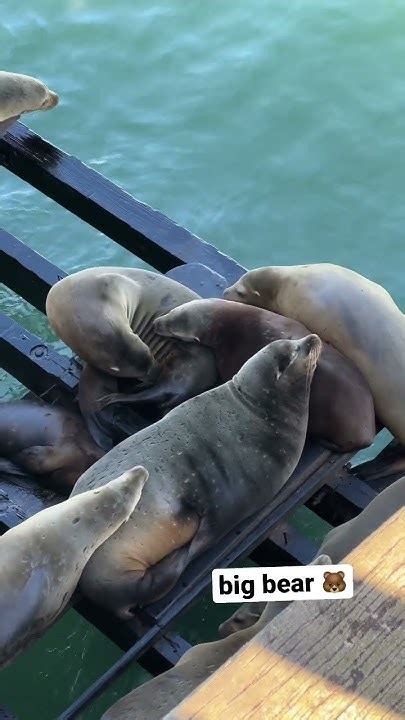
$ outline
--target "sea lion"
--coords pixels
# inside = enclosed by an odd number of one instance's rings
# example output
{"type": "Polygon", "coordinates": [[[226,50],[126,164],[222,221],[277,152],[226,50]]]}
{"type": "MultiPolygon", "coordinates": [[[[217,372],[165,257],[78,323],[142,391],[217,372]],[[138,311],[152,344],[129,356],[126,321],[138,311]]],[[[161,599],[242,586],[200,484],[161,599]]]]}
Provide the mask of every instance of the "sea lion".
{"type": "Polygon", "coordinates": [[[113,476],[140,462],[149,468],[150,478],[142,499],[126,526],[118,531],[111,540],[98,550],[82,577],[81,586],[85,594],[123,617],[130,615],[130,607],[146,605],[163,596],[171,589],[192,559],[210,547],[240,522],[268,504],[289,478],[301,456],[306,434],[310,385],[322,343],[316,335],[310,335],[298,341],[281,340],[268,345],[247,361],[231,381],[191,399],[173,410],[157,423],[122,442],[83,474],[73,489],[73,494],[104,484],[113,476]]]}
{"type": "Polygon", "coordinates": [[[93,441],[79,415],[74,414],[60,407],[21,400],[9,402],[0,403],[0,456],[10,460],[29,475],[41,476],[42,481],[53,489],[70,492],[76,481],[84,471],[105,454],[93,441]]]}
{"type": "MultiPolygon", "coordinates": [[[[331,559],[331,564],[337,564],[356,547],[405,504],[405,476],[390,485],[376,496],[360,514],[345,523],[330,530],[325,537],[316,555],[328,555],[331,559]]],[[[264,610],[266,603],[262,602],[243,603],[237,611],[219,626],[219,633],[221,637],[225,637],[242,629],[253,625],[264,610]]],[[[282,608],[279,603],[273,603],[274,613],[273,618],[282,608]]],[[[271,607],[268,609],[268,617],[270,618],[271,607]]]]}
{"type": "Polygon", "coordinates": [[[136,466],[103,487],[86,492],[40,512],[4,534],[0,539],[0,667],[8,663],[34,639],[41,635],[63,610],[73,593],[84,567],[95,550],[113,534],[128,518],[139,501],[148,473],[144,468],[136,466]]]}
{"type": "MultiPolygon", "coordinates": [[[[90,420],[89,429],[97,442],[103,443],[102,433],[97,433],[97,412],[112,402],[129,402],[134,404],[155,403],[164,412],[216,384],[217,376],[213,354],[209,349],[162,338],[154,331],[153,320],[177,306],[200,296],[176,281],[159,274],[139,269],[112,267],[98,267],[81,271],[60,280],[49,291],[46,302],[46,312],[52,328],[69,347],[91,366],[115,378],[130,378],[140,383],[135,393],[114,392],[106,395],[92,407],[87,404],[85,414],[90,420]]],[[[98,387],[86,392],[94,397],[98,391],[98,387]]]]}
{"type": "MultiPolygon", "coordinates": [[[[190,648],[181,658],[175,667],[148,681],[122,698],[103,714],[101,720],[157,720],[161,720],[201,683],[207,679],[227,660],[266,626],[272,617],[272,606],[285,605],[289,603],[269,602],[265,610],[255,624],[220,640],[204,643],[190,648]]],[[[316,558],[311,564],[316,565],[331,565],[331,560],[325,554],[316,558]]]]}
{"type": "MultiPolygon", "coordinates": [[[[300,321],[354,362],[365,378],[373,395],[377,417],[391,432],[401,445],[405,445],[405,321],[404,315],[384,288],[349,269],[331,264],[315,264],[294,266],[277,266],[256,269],[247,273],[224,293],[224,298],[265,308],[300,321]]],[[[405,453],[401,454],[401,467],[395,470],[405,470],[405,453]]]]}
{"type": "MultiPolygon", "coordinates": [[[[167,314],[158,318],[154,324],[155,330],[161,335],[188,341],[196,341],[213,349],[220,378],[224,382],[232,378],[245,361],[265,345],[277,339],[299,339],[308,334],[308,329],[300,323],[267,310],[226,300],[210,299],[206,300],[194,300],[172,310],[167,314]]],[[[371,392],[361,373],[352,362],[344,357],[330,345],[323,343],[311,387],[308,433],[329,447],[342,452],[349,452],[366,447],[372,443],[376,432],[374,406],[371,392]]]]}
{"type": "Polygon", "coordinates": [[[44,83],[33,77],[25,75],[2,71],[0,71],[0,121],[5,121],[12,118],[17,119],[23,113],[39,110],[47,110],[57,106],[59,98],[57,94],[49,89],[44,83]]]}

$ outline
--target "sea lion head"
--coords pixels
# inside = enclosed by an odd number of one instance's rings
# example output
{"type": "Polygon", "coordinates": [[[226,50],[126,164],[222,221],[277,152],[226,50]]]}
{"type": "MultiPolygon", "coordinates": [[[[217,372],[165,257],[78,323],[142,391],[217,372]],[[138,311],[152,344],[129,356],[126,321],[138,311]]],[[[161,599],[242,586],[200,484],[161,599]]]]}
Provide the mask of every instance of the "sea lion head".
{"type": "Polygon", "coordinates": [[[249,603],[245,603],[239,608],[228,618],[218,626],[218,632],[221,638],[225,638],[241,630],[243,630],[252,626],[257,622],[261,615],[264,608],[264,603],[260,602],[253,602],[249,603]]]}
{"type": "Polygon", "coordinates": [[[17,76],[15,77],[20,78],[21,99],[24,103],[24,107],[21,109],[21,113],[24,113],[36,110],[44,111],[54,107],[59,103],[59,98],[57,94],[49,89],[43,82],[38,79],[23,75],[17,76]]]}
{"type": "Polygon", "coordinates": [[[236,283],[225,290],[223,295],[225,299],[256,306],[271,308],[276,311],[275,300],[279,287],[279,282],[280,276],[278,267],[263,267],[248,272],[241,277],[236,283]]]}
{"type": "MultiPolygon", "coordinates": [[[[128,520],[140,500],[144,486],[150,473],[142,466],[135,466],[109,482],[105,485],[88,491],[95,497],[96,512],[91,519],[92,525],[103,524],[107,516],[111,524],[118,522],[122,524],[128,520]]],[[[90,518],[87,518],[87,522],[90,522],[90,518]]]]}
{"type": "Polygon", "coordinates": [[[203,342],[209,336],[210,342],[212,338],[213,326],[213,318],[219,311],[218,307],[224,301],[213,299],[196,299],[174,308],[168,313],[157,318],[154,322],[154,329],[157,334],[166,337],[178,338],[185,342],[203,342]]]}
{"type": "Polygon", "coordinates": [[[289,397],[291,402],[295,402],[295,391],[303,387],[305,396],[309,396],[310,386],[322,345],[320,338],[313,333],[298,340],[276,340],[263,348],[245,363],[233,379],[234,387],[244,396],[256,403],[265,404],[279,404],[281,394],[284,400],[289,397]]]}
{"type": "Polygon", "coordinates": [[[59,99],[57,94],[49,89],[43,82],[36,78],[21,74],[12,73],[1,71],[0,74],[0,119],[4,119],[9,116],[14,116],[33,111],[40,110],[47,110],[55,107],[58,103],[59,99]]]}
{"type": "Polygon", "coordinates": [[[46,94],[45,98],[42,103],[39,109],[40,110],[46,110],[51,109],[57,105],[59,101],[59,97],[55,92],[50,90],[45,86],[46,94]]]}

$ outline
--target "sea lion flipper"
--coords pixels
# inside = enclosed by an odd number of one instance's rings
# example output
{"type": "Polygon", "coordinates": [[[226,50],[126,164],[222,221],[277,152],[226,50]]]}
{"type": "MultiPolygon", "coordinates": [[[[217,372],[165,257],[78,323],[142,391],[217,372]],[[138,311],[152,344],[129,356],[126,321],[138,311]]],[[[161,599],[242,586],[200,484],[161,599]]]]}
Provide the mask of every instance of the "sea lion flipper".
{"type": "Polygon", "coordinates": [[[385,447],[373,460],[364,462],[349,469],[350,473],[355,475],[361,479],[365,479],[373,482],[393,476],[393,479],[397,479],[405,473],[405,446],[396,441],[385,447]]]}
{"type": "Polygon", "coordinates": [[[11,595],[8,597],[0,597],[0,666],[2,666],[4,659],[2,655],[2,649],[10,645],[16,645],[16,652],[18,652],[19,647],[25,645],[26,637],[32,630],[32,618],[40,613],[43,597],[50,582],[50,579],[46,567],[38,566],[33,566],[24,586],[19,591],[18,603],[15,600],[15,589],[11,587],[11,595]]]}
{"type": "Polygon", "coordinates": [[[266,605],[266,602],[250,602],[248,603],[244,603],[228,618],[219,625],[218,632],[221,638],[224,638],[241,630],[250,627],[255,624],[260,617],[266,605]]]}
{"type": "Polygon", "coordinates": [[[31,480],[32,476],[13,461],[6,458],[0,457],[0,476],[2,480],[8,480],[9,478],[13,481],[17,478],[27,480],[31,480]]]}
{"type": "Polygon", "coordinates": [[[99,412],[93,411],[95,412],[87,412],[83,415],[88,431],[93,439],[102,450],[109,451],[114,445],[112,429],[105,416],[105,413],[101,411],[99,412]]]}
{"type": "Polygon", "coordinates": [[[99,404],[100,400],[104,396],[116,393],[118,388],[118,379],[101,371],[89,364],[85,364],[81,372],[78,387],[78,403],[89,433],[98,446],[107,451],[113,447],[113,439],[111,425],[108,421],[106,414],[101,412],[104,406],[99,404]]]}
{"type": "Polygon", "coordinates": [[[30,472],[35,475],[40,475],[49,473],[59,468],[65,459],[70,453],[63,448],[46,445],[42,446],[32,446],[21,451],[13,458],[30,472]]]}

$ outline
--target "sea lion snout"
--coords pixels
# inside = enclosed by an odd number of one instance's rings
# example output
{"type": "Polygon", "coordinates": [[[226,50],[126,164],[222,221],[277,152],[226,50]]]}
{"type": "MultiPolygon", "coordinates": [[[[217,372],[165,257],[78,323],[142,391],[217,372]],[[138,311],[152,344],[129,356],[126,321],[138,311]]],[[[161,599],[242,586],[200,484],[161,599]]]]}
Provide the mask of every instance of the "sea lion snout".
{"type": "Polygon", "coordinates": [[[163,337],[172,337],[179,338],[185,342],[201,342],[198,336],[198,326],[202,323],[198,315],[194,316],[193,311],[202,301],[196,300],[187,303],[173,309],[168,313],[159,317],[154,320],[153,325],[155,332],[163,337]]]}
{"type": "Polygon", "coordinates": [[[223,296],[225,300],[229,300],[242,302],[247,295],[247,291],[242,282],[238,280],[238,282],[231,286],[225,289],[223,296]]]}
{"type": "Polygon", "coordinates": [[[301,339],[297,342],[298,350],[303,356],[308,356],[312,353],[314,355],[318,358],[320,354],[322,347],[322,342],[319,337],[315,334],[311,334],[301,339]]]}
{"type": "Polygon", "coordinates": [[[59,100],[59,98],[58,94],[52,91],[48,90],[46,99],[45,100],[42,104],[41,106],[41,110],[45,110],[50,109],[54,107],[58,104],[59,100]]]}

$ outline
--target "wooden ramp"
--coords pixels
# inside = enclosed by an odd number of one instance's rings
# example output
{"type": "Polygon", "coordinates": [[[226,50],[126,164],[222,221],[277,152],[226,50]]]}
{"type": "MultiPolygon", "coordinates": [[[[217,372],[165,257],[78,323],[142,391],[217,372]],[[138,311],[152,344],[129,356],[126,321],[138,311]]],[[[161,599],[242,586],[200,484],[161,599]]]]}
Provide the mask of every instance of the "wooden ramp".
{"type": "Polygon", "coordinates": [[[353,599],[332,602],[320,601],[293,603],[236,654],[182,703],[166,716],[164,720],[219,720],[226,717],[236,720],[326,720],[348,719],[365,720],[396,720],[405,716],[405,687],[404,683],[405,639],[403,627],[405,591],[405,509],[403,508],[342,561],[353,565],[355,581],[353,599]]]}

